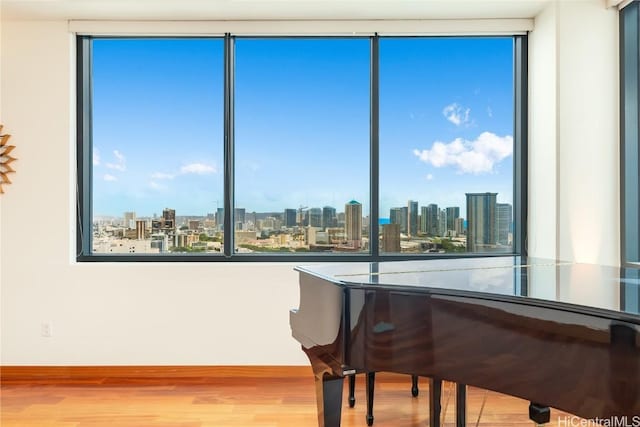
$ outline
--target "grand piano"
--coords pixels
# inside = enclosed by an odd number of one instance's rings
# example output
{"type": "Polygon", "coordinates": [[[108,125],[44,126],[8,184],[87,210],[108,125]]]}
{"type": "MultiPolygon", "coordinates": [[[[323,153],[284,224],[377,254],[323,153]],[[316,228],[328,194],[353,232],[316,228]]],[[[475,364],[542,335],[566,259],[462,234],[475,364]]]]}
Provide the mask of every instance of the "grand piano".
{"type": "Polygon", "coordinates": [[[319,427],[340,427],[344,376],[365,372],[394,372],[428,377],[431,381],[430,426],[438,427],[440,418],[440,384],[443,379],[458,384],[457,425],[464,425],[465,409],[464,386],[471,385],[529,400],[532,419],[548,417],[548,408],[553,407],[586,419],[640,421],[640,270],[512,256],[439,260],[360,263],[340,263],[298,267],[300,286],[300,307],[290,311],[291,332],[310,360],[315,378],[319,427]]]}

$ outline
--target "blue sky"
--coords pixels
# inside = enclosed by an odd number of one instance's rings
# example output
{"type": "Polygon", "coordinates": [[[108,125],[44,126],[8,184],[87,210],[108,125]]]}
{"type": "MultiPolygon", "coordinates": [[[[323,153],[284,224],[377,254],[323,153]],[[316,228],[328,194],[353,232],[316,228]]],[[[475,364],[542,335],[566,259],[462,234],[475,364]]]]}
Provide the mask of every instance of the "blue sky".
{"type": "MultiPolygon", "coordinates": [[[[369,39],[238,39],[236,43],[235,140],[236,206],[252,211],[281,211],[285,208],[334,206],[341,212],[347,200],[361,201],[366,215],[369,201],[369,39]]],[[[223,206],[223,147],[222,41],[218,39],[163,40],[159,39],[99,39],[94,41],[93,66],[94,215],[118,215],[133,210],[140,216],[160,214],[165,207],[175,208],[177,215],[203,215],[223,206]]],[[[407,200],[464,208],[464,192],[498,192],[498,202],[511,202],[513,165],[512,146],[513,101],[512,40],[508,38],[415,38],[380,40],[380,215],[386,217],[391,206],[406,206],[407,200]]]]}

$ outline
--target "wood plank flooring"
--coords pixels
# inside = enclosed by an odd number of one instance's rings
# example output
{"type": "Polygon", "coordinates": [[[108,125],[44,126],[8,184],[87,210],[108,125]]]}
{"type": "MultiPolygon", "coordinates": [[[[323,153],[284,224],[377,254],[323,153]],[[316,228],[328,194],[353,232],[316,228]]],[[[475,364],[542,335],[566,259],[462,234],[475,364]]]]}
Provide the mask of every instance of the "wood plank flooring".
{"type": "MultiPolygon", "coordinates": [[[[251,426],[272,427],[317,426],[314,382],[310,375],[290,377],[246,377],[204,378],[198,381],[193,378],[143,379],[81,378],[46,380],[3,380],[1,388],[1,427],[38,427],[42,426],[91,427],[123,426],[130,427],[242,427],[251,426]]],[[[411,398],[409,377],[397,376],[385,377],[380,373],[376,383],[374,411],[376,427],[428,426],[428,382],[422,378],[420,384],[420,396],[411,398]]],[[[528,419],[528,402],[496,393],[470,388],[468,394],[468,426],[475,426],[485,397],[486,399],[478,425],[485,427],[507,427],[534,426],[528,419]]],[[[356,408],[350,409],[346,403],[347,391],[345,387],[342,425],[346,427],[365,426],[365,388],[363,378],[359,376],[356,388],[356,408]]],[[[443,395],[444,426],[454,426],[455,395],[452,383],[445,383],[443,395]]],[[[550,426],[562,425],[557,422],[567,414],[552,410],[550,426]]]]}

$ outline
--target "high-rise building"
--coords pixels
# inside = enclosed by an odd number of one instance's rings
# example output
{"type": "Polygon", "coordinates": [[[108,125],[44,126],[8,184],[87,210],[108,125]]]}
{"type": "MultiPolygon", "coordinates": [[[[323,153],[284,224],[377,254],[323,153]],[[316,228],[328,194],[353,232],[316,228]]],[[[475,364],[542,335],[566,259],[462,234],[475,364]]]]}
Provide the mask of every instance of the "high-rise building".
{"type": "Polygon", "coordinates": [[[322,210],[322,227],[327,228],[332,228],[337,226],[336,209],[329,206],[325,206],[322,210]]]}
{"type": "Polygon", "coordinates": [[[399,224],[393,224],[389,223],[382,226],[382,250],[385,252],[393,252],[397,253],[401,251],[400,226],[399,224]]]}
{"type": "Polygon", "coordinates": [[[447,210],[443,209],[439,211],[438,230],[438,236],[442,236],[443,237],[447,235],[447,220],[446,211],[447,210]]]}
{"type": "Polygon", "coordinates": [[[455,218],[454,230],[457,236],[461,236],[465,233],[464,220],[463,218],[455,218]]]}
{"type": "Polygon", "coordinates": [[[422,209],[421,215],[423,224],[423,233],[427,234],[431,236],[437,236],[439,233],[439,210],[437,204],[430,204],[422,209]]]}
{"type": "Polygon", "coordinates": [[[163,228],[168,229],[175,229],[176,226],[176,222],[175,209],[166,208],[164,209],[163,210],[163,228]]]}
{"type": "Polygon", "coordinates": [[[246,209],[244,208],[235,208],[234,211],[234,220],[236,224],[240,223],[241,225],[240,229],[244,228],[242,227],[246,221],[246,209]]]}
{"type": "Polygon", "coordinates": [[[132,229],[136,227],[136,213],[134,212],[124,212],[124,226],[127,228],[132,229]]]}
{"type": "Polygon", "coordinates": [[[389,217],[391,225],[392,224],[398,224],[401,231],[402,231],[402,225],[403,221],[402,214],[402,208],[398,207],[393,207],[395,208],[390,208],[390,212],[389,217]]]}
{"type": "Polygon", "coordinates": [[[308,221],[308,225],[312,227],[316,227],[318,228],[322,227],[322,209],[320,208],[311,208],[307,211],[308,221]]]}
{"type": "Polygon", "coordinates": [[[407,234],[411,237],[411,236],[416,237],[418,234],[418,202],[416,201],[408,200],[407,215],[408,213],[407,222],[408,226],[407,230],[407,234]]]}
{"type": "Polygon", "coordinates": [[[493,247],[495,247],[497,234],[496,231],[496,201],[497,193],[488,193],[466,193],[467,215],[467,251],[472,252],[489,250],[493,247]]]}
{"type": "Polygon", "coordinates": [[[496,203],[496,221],[497,239],[497,243],[504,245],[510,245],[511,241],[510,237],[512,226],[512,205],[504,203],[496,203]]]}
{"type": "Polygon", "coordinates": [[[146,221],[144,220],[136,220],[136,239],[139,240],[143,240],[145,239],[146,231],[146,221]]]}
{"type": "Polygon", "coordinates": [[[217,208],[215,216],[216,225],[217,225],[219,230],[223,230],[224,226],[224,208],[217,208]]]}
{"type": "Polygon", "coordinates": [[[284,212],[284,223],[285,227],[293,227],[297,225],[297,220],[296,218],[297,214],[296,209],[288,208],[286,208],[284,212]]]}
{"type": "Polygon", "coordinates": [[[352,200],[345,205],[345,225],[346,239],[349,245],[357,249],[361,247],[362,243],[362,206],[359,202],[352,200]]]}
{"type": "Polygon", "coordinates": [[[446,210],[446,215],[447,219],[446,224],[446,229],[447,231],[451,230],[455,230],[455,221],[460,215],[460,208],[458,207],[447,207],[446,210]]]}
{"type": "Polygon", "coordinates": [[[408,207],[397,207],[390,209],[390,223],[399,224],[401,233],[408,233],[408,207]]]}

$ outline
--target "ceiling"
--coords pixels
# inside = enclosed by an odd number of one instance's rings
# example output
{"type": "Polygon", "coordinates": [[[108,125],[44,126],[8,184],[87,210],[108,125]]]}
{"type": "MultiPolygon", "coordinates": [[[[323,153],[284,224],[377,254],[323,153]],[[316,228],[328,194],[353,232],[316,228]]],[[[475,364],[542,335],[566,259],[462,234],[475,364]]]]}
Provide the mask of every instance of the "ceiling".
{"type": "Polygon", "coordinates": [[[535,17],[550,0],[0,0],[2,19],[150,20],[294,20],[424,19],[519,18],[535,17]]]}

